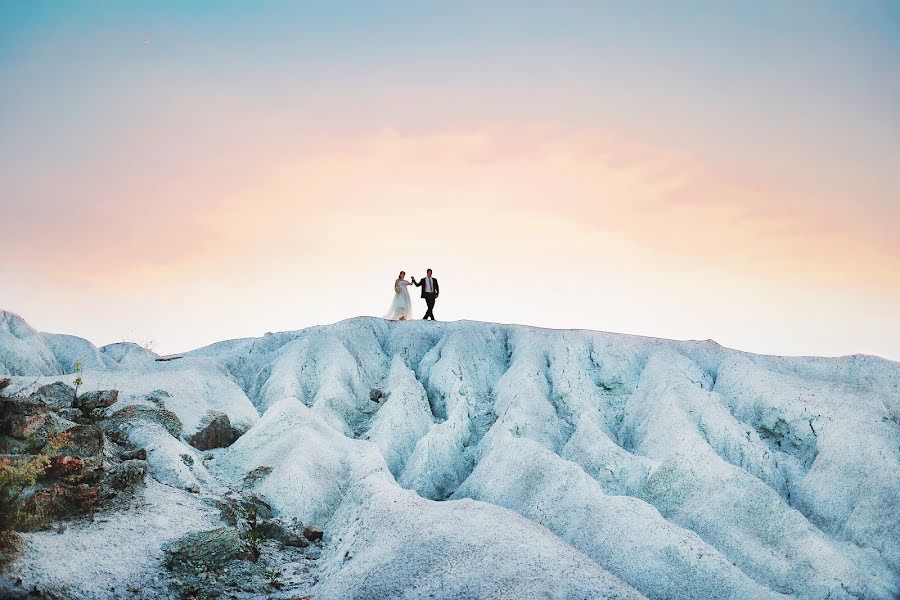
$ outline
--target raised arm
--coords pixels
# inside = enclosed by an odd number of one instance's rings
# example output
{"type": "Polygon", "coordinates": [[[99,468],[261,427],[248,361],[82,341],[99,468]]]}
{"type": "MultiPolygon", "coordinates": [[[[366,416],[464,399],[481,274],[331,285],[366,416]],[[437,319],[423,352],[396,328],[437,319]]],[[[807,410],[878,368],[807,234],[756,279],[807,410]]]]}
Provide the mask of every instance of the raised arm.
{"type": "Polygon", "coordinates": [[[412,283],[418,287],[422,287],[421,286],[424,281],[425,280],[421,280],[418,282],[416,281],[414,277],[412,277],[412,283]]]}

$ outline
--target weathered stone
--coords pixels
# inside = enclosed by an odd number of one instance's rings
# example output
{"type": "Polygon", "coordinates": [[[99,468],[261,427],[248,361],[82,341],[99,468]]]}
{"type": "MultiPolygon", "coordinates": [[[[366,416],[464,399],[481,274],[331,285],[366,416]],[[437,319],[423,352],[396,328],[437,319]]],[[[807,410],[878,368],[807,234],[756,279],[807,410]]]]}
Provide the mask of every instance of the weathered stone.
{"type": "Polygon", "coordinates": [[[257,555],[252,551],[253,543],[250,536],[244,536],[233,526],[189,534],[174,542],[164,546],[165,557],[164,561],[171,574],[171,582],[179,596],[205,599],[231,595],[236,592],[257,591],[266,587],[265,568],[263,561],[256,562],[257,555]]]}
{"type": "Polygon", "coordinates": [[[148,463],[144,460],[128,460],[117,465],[108,473],[103,482],[105,487],[117,491],[122,491],[144,480],[148,469],[148,463]]]}
{"type": "Polygon", "coordinates": [[[310,524],[305,528],[303,533],[304,537],[311,541],[314,541],[323,539],[324,533],[322,529],[316,525],[310,524]]]}
{"type": "Polygon", "coordinates": [[[106,408],[113,405],[118,399],[118,390],[106,390],[102,391],[85,392],[75,398],[72,404],[73,407],[78,408],[84,411],[89,411],[101,408],[106,408]]]}
{"type": "Polygon", "coordinates": [[[185,453],[180,455],[180,457],[183,463],[187,466],[193,466],[194,462],[194,460],[192,456],[188,454],[185,453]]]}
{"type": "Polygon", "coordinates": [[[240,437],[241,432],[232,426],[228,417],[225,413],[217,411],[210,411],[201,422],[198,431],[187,438],[188,442],[196,448],[204,450],[227,447],[240,437]]]}
{"type": "Polygon", "coordinates": [[[383,397],[384,397],[384,393],[380,389],[374,388],[370,390],[370,400],[374,402],[380,402],[383,397]]]}
{"type": "Polygon", "coordinates": [[[88,425],[79,425],[66,431],[68,442],[56,452],[60,456],[73,456],[83,458],[102,458],[102,454],[106,443],[106,437],[102,428],[97,425],[92,424],[88,425]]]}
{"type": "Polygon", "coordinates": [[[191,564],[212,571],[219,571],[230,562],[238,560],[252,560],[253,556],[247,547],[238,529],[233,527],[224,527],[207,531],[190,533],[164,547],[167,563],[174,561],[191,564]]]}
{"type": "Polygon", "coordinates": [[[277,541],[286,546],[304,547],[309,544],[305,539],[276,519],[269,519],[261,522],[257,526],[257,530],[263,537],[277,541]]]}
{"type": "Polygon", "coordinates": [[[46,406],[41,403],[33,403],[29,400],[12,400],[10,404],[1,400],[0,409],[6,408],[8,419],[0,419],[0,432],[6,431],[6,434],[0,433],[0,452],[11,453],[24,453],[35,454],[41,451],[51,437],[74,426],[75,424],[49,411],[45,412],[46,406]]]}
{"type": "Polygon", "coordinates": [[[126,433],[134,426],[142,422],[151,422],[159,424],[175,437],[180,437],[182,429],[182,423],[175,413],[166,409],[152,406],[140,405],[129,405],[114,413],[104,421],[103,426],[108,430],[126,433]]]}
{"type": "Polygon", "coordinates": [[[36,401],[41,401],[50,406],[59,409],[72,407],[75,395],[74,388],[62,382],[55,382],[41,387],[31,394],[29,398],[36,401]]]}
{"type": "Polygon", "coordinates": [[[2,398],[0,402],[0,433],[21,439],[26,439],[36,432],[51,419],[48,407],[42,402],[29,399],[11,398],[2,398]]]}

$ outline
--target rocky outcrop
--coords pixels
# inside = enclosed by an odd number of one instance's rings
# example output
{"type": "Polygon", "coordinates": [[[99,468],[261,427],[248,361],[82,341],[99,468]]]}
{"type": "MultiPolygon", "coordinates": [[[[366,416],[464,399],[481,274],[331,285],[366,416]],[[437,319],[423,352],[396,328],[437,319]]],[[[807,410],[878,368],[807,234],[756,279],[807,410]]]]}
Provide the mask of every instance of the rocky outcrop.
{"type": "Polygon", "coordinates": [[[101,459],[106,445],[106,437],[104,431],[99,425],[93,424],[78,425],[66,431],[68,442],[59,450],[58,454],[62,456],[74,456],[86,459],[101,459]]]}
{"type": "Polygon", "coordinates": [[[119,392],[116,390],[107,390],[105,391],[96,391],[83,393],[74,399],[72,406],[83,411],[90,411],[110,407],[117,401],[119,392]]]}
{"type": "Polygon", "coordinates": [[[303,547],[308,545],[307,540],[297,533],[291,528],[277,519],[268,519],[258,524],[256,530],[265,538],[277,541],[286,546],[303,547]]]}
{"type": "Polygon", "coordinates": [[[211,411],[203,419],[197,432],[187,438],[188,442],[197,449],[204,450],[228,447],[242,435],[240,431],[233,427],[227,415],[223,412],[211,411]]]}
{"type": "Polygon", "coordinates": [[[40,387],[30,395],[30,399],[42,402],[52,409],[66,409],[72,407],[75,397],[75,392],[74,388],[62,382],[55,382],[40,387]]]}
{"type": "Polygon", "coordinates": [[[183,565],[192,565],[202,569],[216,571],[220,570],[230,562],[242,560],[252,560],[253,556],[239,530],[233,527],[224,527],[216,529],[188,534],[166,547],[165,552],[167,562],[176,562],[183,565]]]}
{"type": "Polygon", "coordinates": [[[126,434],[133,427],[141,423],[152,422],[160,425],[174,437],[178,438],[182,432],[182,422],[175,413],[159,406],[135,405],[129,405],[114,413],[108,418],[104,420],[103,427],[109,431],[114,431],[120,434],[126,434]]]}
{"type": "MultiPolygon", "coordinates": [[[[3,525],[23,532],[47,527],[51,521],[68,519],[95,511],[101,501],[112,501],[144,479],[148,470],[146,461],[139,459],[141,454],[133,449],[111,448],[103,427],[96,423],[77,424],[60,417],[53,411],[71,401],[74,391],[63,384],[51,384],[40,388],[27,398],[0,398],[0,451],[9,454],[3,459],[22,484],[3,483],[3,525]],[[134,454],[131,460],[122,460],[121,455],[134,454]]],[[[116,397],[117,392],[97,392],[86,406],[100,407],[116,397]]],[[[83,415],[80,409],[62,408],[58,410],[74,410],[83,415]]]]}
{"type": "Polygon", "coordinates": [[[75,424],[51,412],[43,402],[31,399],[15,398],[0,398],[0,452],[13,454],[18,453],[35,454],[39,452],[51,437],[75,424]]]}
{"type": "Polygon", "coordinates": [[[253,540],[235,527],[224,527],[212,530],[190,533],[164,547],[166,567],[171,571],[173,586],[181,597],[205,598],[218,598],[226,591],[256,591],[266,587],[263,565],[254,561],[258,556],[253,540]]]}
{"type": "Polygon", "coordinates": [[[47,406],[42,402],[28,399],[9,398],[0,401],[0,433],[21,439],[27,439],[50,421],[50,412],[47,406]]]}

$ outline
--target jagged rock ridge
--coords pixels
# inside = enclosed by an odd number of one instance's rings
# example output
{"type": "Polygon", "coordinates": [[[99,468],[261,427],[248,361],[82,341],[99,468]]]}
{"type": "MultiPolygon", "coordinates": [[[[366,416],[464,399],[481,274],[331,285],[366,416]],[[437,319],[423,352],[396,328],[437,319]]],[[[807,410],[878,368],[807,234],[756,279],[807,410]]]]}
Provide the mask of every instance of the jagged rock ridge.
{"type": "MultiPolygon", "coordinates": [[[[558,597],[741,598],[893,598],[900,590],[900,456],[900,365],[874,357],[778,358],[736,352],[710,342],[679,342],[585,331],[557,331],[480,323],[390,323],[369,317],[258,338],[221,342],[165,363],[138,352],[104,351],[74,337],[39,334],[8,312],[0,320],[0,366],[20,389],[66,379],[75,358],[85,363],[86,389],[119,389],[116,411],[159,390],[190,436],[211,411],[221,411],[246,434],[210,459],[186,465],[179,455],[197,452],[153,424],[130,431],[148,447],[150,475],[173,490],[216,494],[223,486],[244,485],[266,500],[281,517],[325,524],[325,547],[317,565],[317,584],[308,591],[318,598],[415,596],[558,597]]],[[[34,577],[79,587],[31,557],[34,577]]]]}

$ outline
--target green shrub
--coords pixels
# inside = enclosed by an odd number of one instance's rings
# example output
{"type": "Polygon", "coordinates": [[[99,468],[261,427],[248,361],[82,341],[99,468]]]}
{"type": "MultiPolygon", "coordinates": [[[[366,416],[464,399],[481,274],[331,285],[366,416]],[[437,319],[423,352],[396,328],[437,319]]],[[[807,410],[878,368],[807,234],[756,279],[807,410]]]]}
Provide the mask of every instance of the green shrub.
{"type": "Polygon", "coordinates": [[[6,458],[0,459],[0,530],[8,530],[20,523],[32,525],[35,520],[44,517],[39,514],[29,514],[20,510],[15,501],[24,489],[36,483],[44,474],[50,465],[50,460],[60,449],[69,443],[68,434],[61,433],[51,438],[39,454],[34,456],[24,455],[16,459],[6,458]]]}

